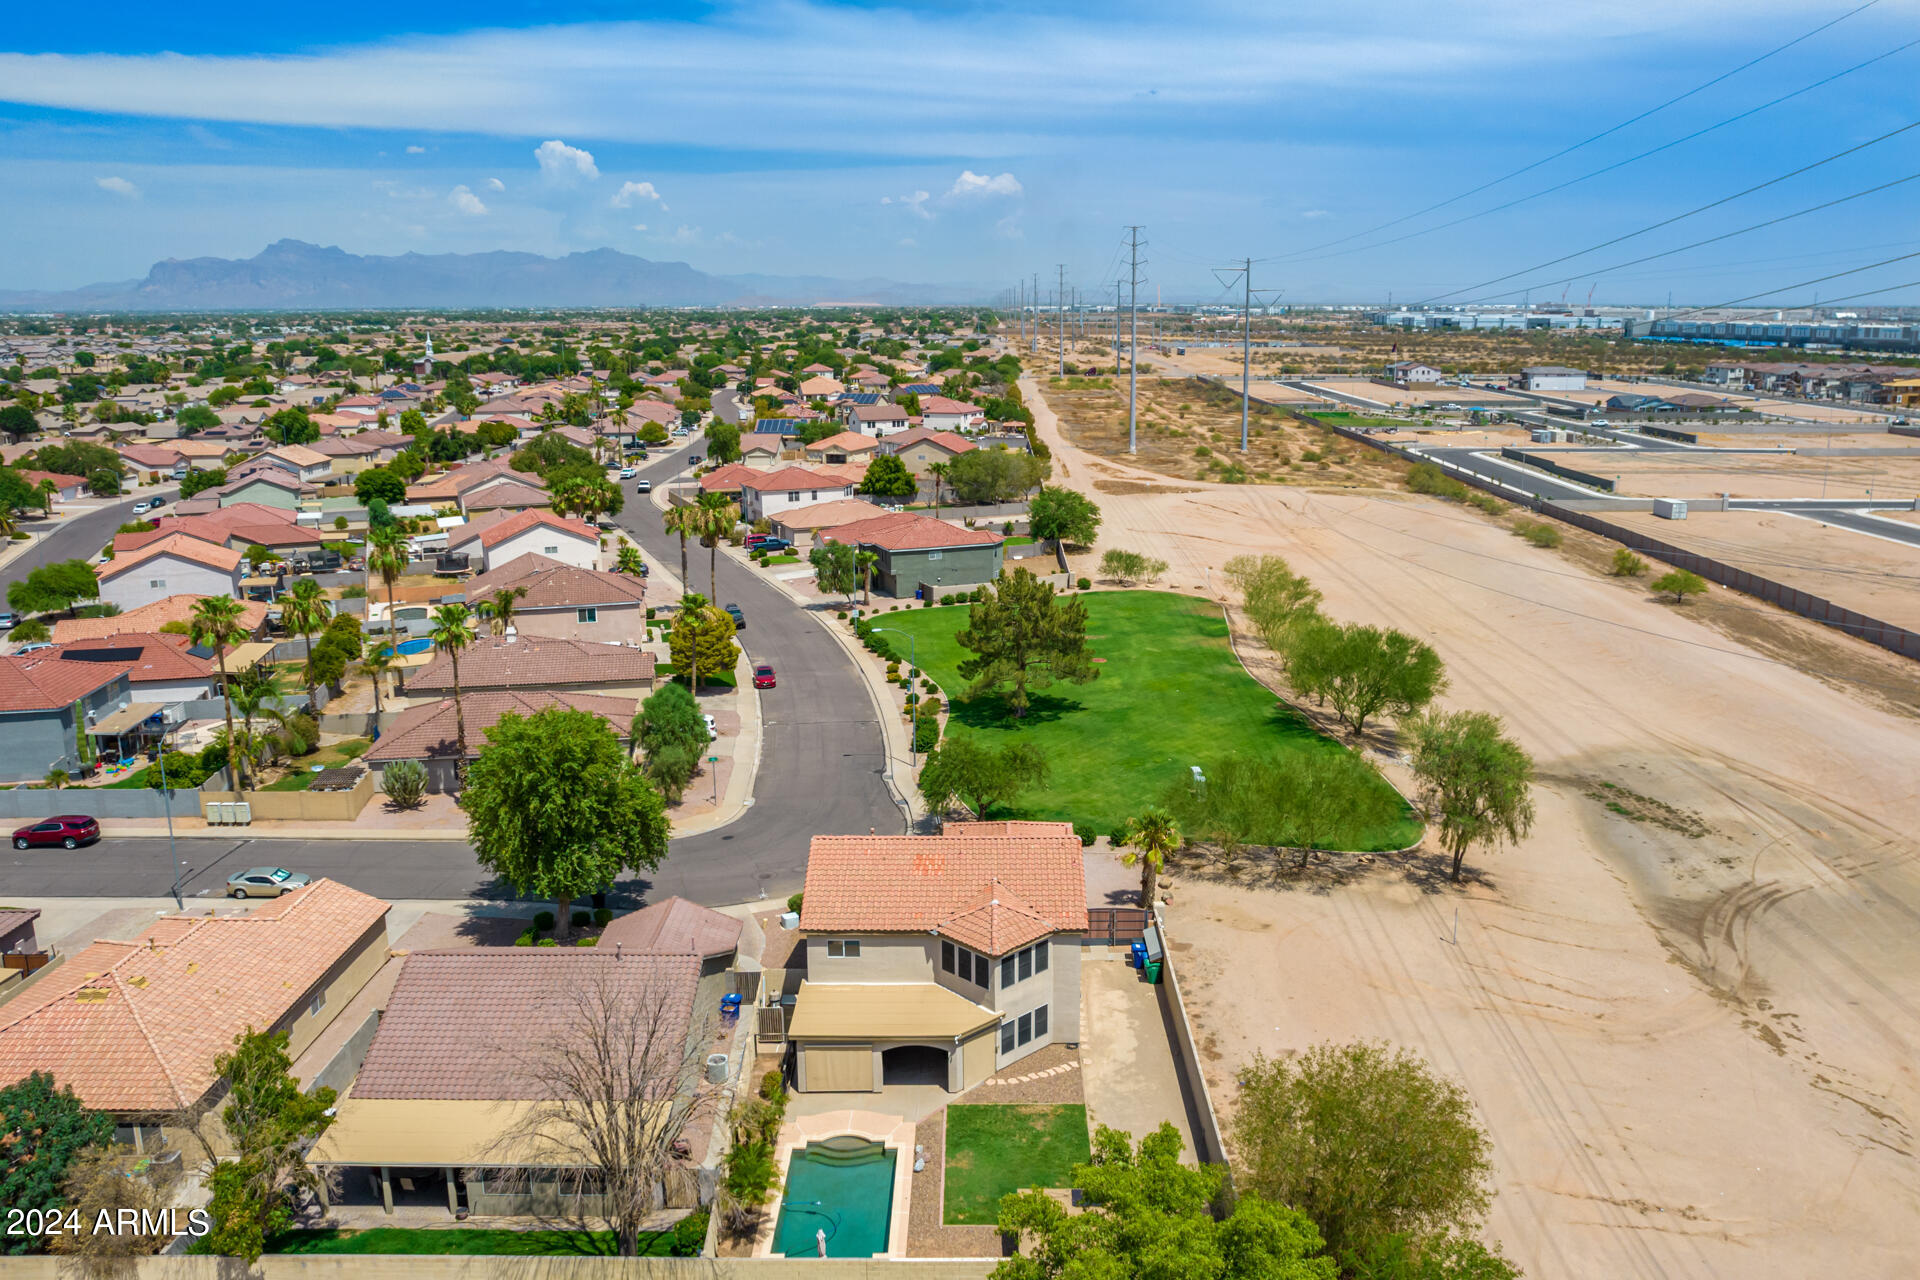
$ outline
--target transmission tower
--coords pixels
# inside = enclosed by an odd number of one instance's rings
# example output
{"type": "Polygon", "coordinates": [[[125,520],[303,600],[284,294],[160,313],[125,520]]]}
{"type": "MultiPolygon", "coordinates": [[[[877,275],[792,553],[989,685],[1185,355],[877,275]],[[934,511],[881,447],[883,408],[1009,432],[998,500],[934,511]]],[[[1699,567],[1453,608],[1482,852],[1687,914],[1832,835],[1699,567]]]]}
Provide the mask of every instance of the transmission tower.
{"type": "Polygon", "coordinates": [[[1137,452],[1137,320],[1138,288],[1140,282],[1139,269],[1143,264],[1138,256],[1142,244],[1139,235],[1140,225],[1129,225],[1130,268],[1129,283],[1129,397],[1128,401],[1129,455],[1137,452]]]}

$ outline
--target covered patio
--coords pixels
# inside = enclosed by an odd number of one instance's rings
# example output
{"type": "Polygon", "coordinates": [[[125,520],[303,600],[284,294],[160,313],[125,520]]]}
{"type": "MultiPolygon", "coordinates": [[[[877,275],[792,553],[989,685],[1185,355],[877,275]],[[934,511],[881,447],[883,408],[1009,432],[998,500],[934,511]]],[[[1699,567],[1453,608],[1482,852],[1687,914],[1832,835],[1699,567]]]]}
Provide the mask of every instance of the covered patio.
{"type": "Polygon", "coordinates": [[[801,1093],[876,1092],[889,1085],[937,1084],[950,1093],[960,1093],[991,1074],[994,1068],[994,1033],[1001,1016],[936,983],[830,984],[803,982],[798,993],[788,1034],[796,1046],[796,1089],[801,1093]]]}

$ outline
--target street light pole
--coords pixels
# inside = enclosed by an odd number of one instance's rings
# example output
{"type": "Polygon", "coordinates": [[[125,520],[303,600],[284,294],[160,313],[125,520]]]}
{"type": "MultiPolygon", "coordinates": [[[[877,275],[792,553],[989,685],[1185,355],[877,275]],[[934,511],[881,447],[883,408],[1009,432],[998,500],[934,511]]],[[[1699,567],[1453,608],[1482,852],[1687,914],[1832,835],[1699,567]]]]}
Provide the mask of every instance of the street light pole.
{"type": "Polygon", "coordinates": [[[171,816],[171,790],[167,782],[165,762],[166,733],[164,727],[158,750],[158,764],[160,771],[161,788],[168,833],[170,860],[172,864],[173,886],[172,890],[177,910],[184,910],[180,886],[179,862],[171,816]]]}

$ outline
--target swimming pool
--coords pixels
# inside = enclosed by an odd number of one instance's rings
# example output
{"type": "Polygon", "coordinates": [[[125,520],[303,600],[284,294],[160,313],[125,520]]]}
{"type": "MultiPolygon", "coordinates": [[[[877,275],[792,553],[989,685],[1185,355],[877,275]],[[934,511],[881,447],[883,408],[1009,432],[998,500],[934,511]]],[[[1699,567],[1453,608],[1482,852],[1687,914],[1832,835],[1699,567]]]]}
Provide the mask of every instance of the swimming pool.
{"type": "Polygon", "coordinates": [[[818,1257],[822,1232],[825,1237],[827,1258],[868,1257],[887,1253],[897,1152],[881,1143],[850,1136],[821,1139],[791,1154],[773,1248],[774,1254],[795,1257],[818,1257]]]}
{"type": "MultiPolygon", "coordinates": [[[[402,641],[398,646],[398,654],[403,655],[415,655],[426,652],[433,647],[433,640],[426,638],[415,638],[402,641]]],[[[393,650],[390,646],[384,652],[385,656],[394,656],[393,650]]]]}

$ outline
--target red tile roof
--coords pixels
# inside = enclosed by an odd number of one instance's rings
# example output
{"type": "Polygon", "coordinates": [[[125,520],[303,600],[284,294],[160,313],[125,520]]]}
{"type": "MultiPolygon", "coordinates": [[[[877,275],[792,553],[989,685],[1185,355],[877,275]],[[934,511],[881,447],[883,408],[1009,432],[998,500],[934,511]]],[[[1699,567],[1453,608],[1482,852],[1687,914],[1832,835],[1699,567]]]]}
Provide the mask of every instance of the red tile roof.
{"type": "Polygon", "coordinates": [[[704,492],[731,492],[740,488],[745,480],[766,474],[759,470],[741,463],[731,463],[719,467],[700,477],[700,486],[704,492]]]}
{"type": "Polygon", "coordinates": [[[214,659],[197,657],[187,652],[192,642],[187,635],[144,633],[123,630],[117,633],[76,640],[56,648],[63,656],[71,653],[106,650],[136,650],[139,654],[129,662],[119,664],[134,684],[162,681],[188,681],[207,678],[215,669],[214,659]]]}
{"type": "MultiPolygon", "coordinates": [[[[162,626],[172,621],[190,622],[194,605],[208,597],[183,593],[126,611],[113,617],[64,619],[53,624],[52,641],[57,644],[123,633],[159,633],[162,626]]],[[[250,633],[257,631],[264,622],[268,611],[266,603],[242,602],[241,626],[250,633]]]]}
{"type": "MultiPolygon", "coordinates": [[[[466,684],[464,670],[462,706],[467,732],[469,758],[476,757],[486,741],[485,733],[509,712],[525,717],[556,706],[590,712],[608,721],[618,735],[625,736],[637,711],[637,699],[544,691],[500,692],[474,691],[466,684]]],[[[458,718],[452,698],[408,707],[363,759],[373,764],[406,759],[421,761],[458,758],[458,718]]]]}
{"type": "Polygon", "coordinates": [[[117,554],[113,561],[99,569],[98,576],[102,582],[118,576],[135,567],[162,555],[170,555],[197,563],[222,572],[233,572],[243,559],[241,552],[183,533],[172,533],[126,554],[117,554]]]}
{"type": "Polygon", "coordinates": [[[704,959],[734,953],[743,929],[742,921],[676,896],[616,918],[604,928],[599,946],[604,949],[617,947],[623,952],[695,955],[704,959]]]}
{"type": "Polygon", "coordinates": [[[643,604],[646,580],[624,574],[580,569],[536,553],[517,557],[500,567],[467,580],[465,594],[470,605],[507,587],[524,587],[526,594],[515,602],[518,610],[643,604]]]}
{"type": "Polygon", "coordinates": [[[214,1085],[213,1062],[246,1027],[269,1028],[302,1008],[345,955],[384,919],[389,904],[330,880],[320,879],[303,889],[236,915],[195,914],[162,918],[130,941],[98,940],[39,977],[35,984],[0,1008],[0,1080],[17,1080],[35,1070],[47,1070],[93,1108],[124,1112],[169,1111],[200,1099],[214,1085]]]}
{"type": "Polygon", "coordinates": [[[897,453],[921,442],[931,443],[955,455],[973,450],[977,447],[974,443],[950,431],[930,429],[923,426],[915,428],[887,437],[886,444],[890,451],[897,453]]]}
{"type": "Polygon", "coordinates": [[[805,453],[811,454],[837,451],[860,452],[879,448],[880,443],[878,439],[855,431],[844,431],[809,445],[805,446],[805,453]]]}
{"type": "Polygon", "coordinates": [[[974,833],[963,829],[939,836],[815,836],[809,852],[801,925],[808,933],[865,932],[936,933],[997,956],[1055,932],[1083,931],[1088,925],[1082,847],[1067,824],[1048,824],[1050,831],[1007,835],[974,833]]]}
{"type": "Polygon", "coordinates": [[[796,466],[788,466],[766,472],[755,472],[740,481],[739,488],[760,491],[795,490],[822,488],[850,488],[848,481],[836,476],[796,466]]]}
{"type": "Polygon", "coordinates": [[[1001,544],[1004,540],[1003,536],[987,530],[971,530],[913,512],[896,512],[870,519],[837,526],[825,531],[823,537],[850,545],[865,544],[891,551],[925,550],[1001,544]]]}
{"type": "Polygon", "coordinates": [[[42,650],[28,655],[0,658],[0,712],[17,712],[63,708],[105,686],[127,670],[127,665],[65,659],[54,650],[42,650]]]}
{"type": "MultiPolygon", "coordinates": [[[[467,692],[488,689],[538,689],[552,687],[605,685],[642,685],[652,681],[655,661],[653,654],[623,645],[542,637],[520,636],[516,637],[484,637],[460,654],[461,689],[467,692]]],[[[443,653],[405,681],[407,691],[425,694],[452,693],[452,659],[443,653]]]]}
{"type": "Polygon", "coordinates": [[[603,981],[614,984],[614,995],[650,1023],[674,1030],[658,1047],[671,1074],[680,1061],[698,987],[700,960],[694,955],[637,954],[598,945],[593,948],[470,948],[412,953],[406,959],[350,1094],[359,1099],[539,1100],[544,1094],[522,1068],[528,1048],[567,1032],[581,1016],[580,993],[603,981]]]}
{"type": "Polygon", "coordinates": [[[599,534],[597,530],[581,521],[562,517],[545,508],[525,510],[479,527],[471,526],[451,530],[449,548],[477,540],[483,548],[491,549],[507,539],[537,527],[544,527],[593,541],[598,546],[599,534]]]}

